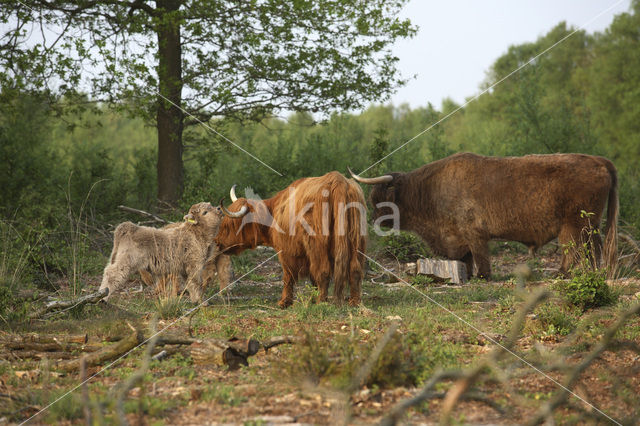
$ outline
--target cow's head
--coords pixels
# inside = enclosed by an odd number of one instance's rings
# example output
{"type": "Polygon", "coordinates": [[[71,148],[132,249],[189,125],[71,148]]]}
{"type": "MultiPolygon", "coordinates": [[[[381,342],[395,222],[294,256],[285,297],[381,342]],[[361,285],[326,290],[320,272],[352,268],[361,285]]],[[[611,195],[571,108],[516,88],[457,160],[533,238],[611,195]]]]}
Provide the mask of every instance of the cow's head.
{"type": "Polygon", "coordinates": [[[190,226],[201,226],[214,229],[218,228],[222,219],[222,211],[220,207],[213,207],[209,202],[201,202],[191,206],[188,213],[184,217],[185,222],[190,226]]]}
{"type": "Polygon", "coordinates": [[[379,222],[379,225],[390,227],[395,226],[391,217],[397,209],[396,205],[399,201],[400,195],[398,189],[398,176],[402,173],[393,173],[372,178],[367,178],[361,177],[348,169],[353,179],[363,184],[372,185],[368,199],[373,211],[372,218],[376,222],[380,217],[384,216],[385,218],[379,222]]]}
{"type": "Polygon", "coordinates": [[[219,234],[216,240],[221,249],[229,254],[236,254],[243,250],[250,248],[254,248],[265,241],[265,236],[268,232],[268,227],[272,224],[273,220],[269,211],[262,200],[255,200],[242,197],[238,198],[235,194],[235,184],[230,191],[232,203],[227,209],[221,202],[220,207],[224,215],[228,216],[222,222],[219,234]]]}

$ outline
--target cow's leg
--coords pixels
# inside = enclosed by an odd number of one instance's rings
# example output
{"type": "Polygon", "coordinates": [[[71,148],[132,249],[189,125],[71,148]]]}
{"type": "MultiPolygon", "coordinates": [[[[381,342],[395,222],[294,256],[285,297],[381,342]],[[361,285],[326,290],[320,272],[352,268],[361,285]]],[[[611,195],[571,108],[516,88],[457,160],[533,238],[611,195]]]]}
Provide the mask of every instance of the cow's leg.
{"type": "Polygon", "coordinates": [[[301,266],[294,257],[284,256],[281,252],[279,258],[283,271],[283,290],[281,299],[278,303],[279,307],[284,309],[292,305],[293,301],[293,290],[294,286],[297,281],[301,266]]]}
{"type": "Polygon", "coordinates": [[[576,226],[567,224],[562,227],[558,236],[558,242],[563,254],[559,271],[561,275],[566,275],[576,259],[577,253],[577,244],[580,244],[581,240],[581,230],[576,226]]]}
{"type": "Polygon", "coordinates": [[[489,279],[491,275],[491,268],[489,252],[488,241],[486,240],[477,240],[470,244],[469,246],[473,260],[477,269],[477,276],[481,278],[489,279]]]}
{"type": "Polygon", "coordinates": [[[473,276],[474,272],[474,264],[473,257],[471,253],[472,252],[467,252],[461,259],[462,262],[465,263],[466,268],[468,277],[469,277],[473,276]]]}
{"type": "Polygon", "coordinates": [[[311,276],[311,280],[318,288],[318,302],[326,302],[329,294],[329,282],[331,278],[330,272],[331,266],[328,261],[326,265],[312,264],[309,272],[311,276]]]}
{"type": "Polygon", "coordinates": [[[318,298],[318,302],[326,302],[328,297],[328,291],[330,279],[330,274],[331,266],[327,258],[327,257],[313,259],[310,265],[309,271],[312,281],[317,287],[319,291],[318,298]]]}
{"type": "MultiPolygon", "coordinates": [[[[202,263],[188,263],[186,269],[187,275],[187,279],[186,288],[190,295],[190,300],[195,303],[201,300],[203,295],[202,275],[203,265],[202,263]]],[[[178,288],[177,287],[176,283],[174,283],[174,287],[178,288]]]]}
{"type": "Polygon", "coordinates": [[[147,286],[152,287],[154,283],[154,281],[150,272],[146,269],[140,269],[139,272],[142,282],[147,286]]]}
{"type": "Polygon", "coordinates": [[[202,279],[203,287],[207,288],[213,280],[217,272],[216,263],[217,257],[210,257],[206,261],[202,271],[202,279]]]}
{"type": "Polygon", "coordinates": [[[232,265],[230,256],[226,255],[220,255],[216,257],[215,267],[217,272],[219,283],[219,287],[221,291],[228,286],[232,279],[232,275],[233,273],[232,269],[232,265]]]}
{"type": "Polygon", "coordinates": [[[361,283],[363,276],[364,260],[364,256],[359,253],[354,253],[351,258],[350,262],[349,279],[350,291],[349,306],[356,306],[360,305],[361,301],[361,283]]]}

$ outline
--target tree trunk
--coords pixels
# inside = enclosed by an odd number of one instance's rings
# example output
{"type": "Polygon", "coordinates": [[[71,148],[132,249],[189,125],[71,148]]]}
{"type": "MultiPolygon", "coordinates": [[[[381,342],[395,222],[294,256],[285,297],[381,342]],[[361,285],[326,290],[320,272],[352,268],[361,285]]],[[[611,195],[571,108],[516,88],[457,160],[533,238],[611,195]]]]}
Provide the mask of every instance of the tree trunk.
{"type": "Polygon", "coordinates": [[[181,62],[182,56],[180,34],[180,23],[176,12],[180,5],[180,0],[156,0],[157,10],[159,14],[157,27],[158,49],[158,67],[159,89],[157,116],[158,148],[157,176],[158,180],[158,199],[163,207],[173,207],[182,195],[183,187],[182,137],[184,116],[181,108],[182,75],[181,62]]]}

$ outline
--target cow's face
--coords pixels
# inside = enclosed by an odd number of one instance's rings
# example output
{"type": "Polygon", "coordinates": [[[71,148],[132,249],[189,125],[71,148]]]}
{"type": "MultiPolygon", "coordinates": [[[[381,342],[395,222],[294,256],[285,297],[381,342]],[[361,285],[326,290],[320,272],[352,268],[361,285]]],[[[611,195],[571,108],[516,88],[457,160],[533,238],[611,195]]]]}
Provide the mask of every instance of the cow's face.
{"type": "Polygon", "coordinates": [[[399,188],[401,184],[400,173],[391,173],[387,175],[393,178],[385,182],[371,184],[371,188],[369,196],[369,201],[372,211],[372,220],[375,221],[382,217],[378,224],[385,227],[392,227],[397,224],[398,217],[396,217],[399,210],[397,205],[400,203],[401,194],[399,188]]]}
{"type": "MultiPolygon", "coordinates": [[[[384,183],[372,185],[371,191],[369,196],[369,200],[372,210],[372,219],[375,221],[382,216],[387,216],[393,213],[389,204],[391,203],[396,204],[396,192],[392,182],[388,183],[384,183]]],[[[379,222],[381,226],[389,227],[393,226],[392,220],[388,218],[379,222]]]]}
{"type": "Polygon", "coordinates": [[[250,200],[241,197],[236,199],[227,207],[223,207],[222,200],[220,205],[223,209],[224,218],[222,221],[219,234],[216,238],[216,242],[222,250],[227,251],[227,254],[236,254],[241,251],[248,248],[254,248],[256,244],[256,224],[253,220],[255,213],[255,207],[250,200]]]}
{"type": "Polygon", "coordinates": [[[218,228],[223,217],[222,211],[220,207],[215,207],[207,202],[201,202],[190,207],[188,214],[183,217],[186,223],[192,226],[204,226],[210,228],[218,228]]]}

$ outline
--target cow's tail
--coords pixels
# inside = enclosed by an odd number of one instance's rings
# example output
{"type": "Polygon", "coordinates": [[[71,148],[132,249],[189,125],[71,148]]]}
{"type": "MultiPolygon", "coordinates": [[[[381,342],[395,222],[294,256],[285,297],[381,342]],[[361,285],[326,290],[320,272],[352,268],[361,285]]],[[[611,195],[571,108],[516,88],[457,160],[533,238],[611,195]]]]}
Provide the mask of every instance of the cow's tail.
{"type": "Polygon", "coordinates": [[[333,199],[334,225],[333,233],[334,259],[334,296],[337,301],[342,301],[345,286],[349,282],[350,292],[349,304],[354,305],[359,304],[361,292],[360,287],[363,273],[364,255],[366,248],[366,205],[360,186],[348,181],[344,189],[344,196],[338,196],[333,199]]]}
{"type": "Polygon", "coordinates": [[[605,164],[611,177],[611,185],[608,198],[607,218],[607,222],[605,230],[604,257],[608,278],[613,278],[616,272],[618,256],[617,255],[617,246],[618,232],[617,227],[619,207],[618,186],[618,181],[616,168],[611,161],[605,160],[605,164]]]}

